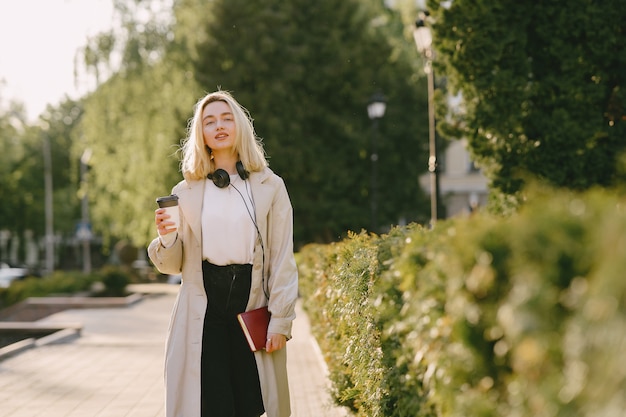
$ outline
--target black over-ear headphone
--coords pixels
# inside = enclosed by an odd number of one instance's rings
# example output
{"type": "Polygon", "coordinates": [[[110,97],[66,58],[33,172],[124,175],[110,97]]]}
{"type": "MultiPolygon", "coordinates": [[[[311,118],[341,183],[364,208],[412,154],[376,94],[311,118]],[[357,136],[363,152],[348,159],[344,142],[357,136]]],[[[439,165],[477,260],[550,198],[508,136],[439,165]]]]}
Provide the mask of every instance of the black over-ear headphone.
{"type": "MultiPolygon", "coordinates": [[[[212,180],[215,185],[219,188],[226,188],[230,183],[230,176],[226,170],[220,168],[211,173],[207,174],[207,178],[212,180]]],[[[249,177],[249,173],[244,167],[241,161],[236,162],[236,169],[241,179],[245,181],[249,177]]]]}

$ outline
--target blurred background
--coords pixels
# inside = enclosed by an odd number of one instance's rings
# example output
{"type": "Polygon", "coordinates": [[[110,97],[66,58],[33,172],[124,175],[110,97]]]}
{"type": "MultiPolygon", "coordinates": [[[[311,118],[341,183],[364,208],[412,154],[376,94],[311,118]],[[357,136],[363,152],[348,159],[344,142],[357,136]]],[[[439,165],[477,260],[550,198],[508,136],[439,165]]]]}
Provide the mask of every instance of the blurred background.
{"type": "Polygon", "coordinates": [[[584,0],[564,8],[556,4],[528,5],[499,1],[487,6],[464,1],[379,0],[212,0],[25,0],[18,3],[0,0],[0,257],[5,275],[22,274],[10,268],[24,268],[43,276],[57,269],[90,271],[109,263],[124,263],[148,270],[144,247],[154,237],[153,214],[156,196],[166,195],[181,178],[177,151],[197,100],[209,91],[228,89],[249,110],[269,156],[270,167],[286,181],[294,209],[295,246],[340,241],[351,231],[384,234],[393,226],[414,223],[433,226],[438,219],[468,215],[482,207],[505,213],[524,198],[519,192],[530,175],[553,185],[583,189],[614,184],[621,176],[617,160],[623,149],[624,68],[623,25],[619,13],[608,15],[584,0]]]}
{"type": "Polygon", "coordinates": [[[181,178],[176,152],[193,112],[193,105],[205,93],[219,88],[230,91],[252,114],[259,137],[263,137],[271,168],[285,179],[294,206],[296,245],[339,240],[350,230],[372,229],[379,233],[395,224],[428,219],[428,198],[420,188],[419,176],[426,171],[428,130],[426,86],[420,58],[399,5],[391,6],[379,1],[215,1],[130,0],[50,1],[27,0],[18,4],[1,1],[0,122],[1,156],[0,260],[12,266],[27,267],[44,274],[56,269],[89,269],[120,260],[119,248],[136,247],[137,259],[143,259],[143,248],[154,237],[153,216],[156,196],[167,194],[181,178]],[[373,98],[384,102],[383,115],[370,120],[367,109],[373,98]]]}

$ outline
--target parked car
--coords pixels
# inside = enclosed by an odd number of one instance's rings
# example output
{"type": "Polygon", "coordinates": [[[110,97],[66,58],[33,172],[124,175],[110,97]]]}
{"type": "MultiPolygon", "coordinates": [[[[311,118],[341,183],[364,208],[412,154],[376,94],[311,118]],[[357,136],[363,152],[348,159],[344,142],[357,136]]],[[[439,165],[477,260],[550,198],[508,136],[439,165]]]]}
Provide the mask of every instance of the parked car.
{"type": "Polygon", "coordinates": [[[25,268],[20,268],[12,267],[6,263],[0,263],[0,288],[5,288],[9,287],[14,280],[22,279],[29,275],[29,269],[25,268]]]}

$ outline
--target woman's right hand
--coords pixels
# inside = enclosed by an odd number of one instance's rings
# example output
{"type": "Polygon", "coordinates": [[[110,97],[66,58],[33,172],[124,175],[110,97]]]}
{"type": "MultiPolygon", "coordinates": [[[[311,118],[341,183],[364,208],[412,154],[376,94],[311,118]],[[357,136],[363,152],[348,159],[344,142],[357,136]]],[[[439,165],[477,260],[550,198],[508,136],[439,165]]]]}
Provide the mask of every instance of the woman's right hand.
{"type": "Polygon", "coordinates": [[[163,208],[158,208],[160,209],[155,210],[155,223],[157,227],[157,230],[160,236],[163,236],[176,231],[177,230],[174,226],[176,222],[167,221],[171,216],[165,212],[167,211],[163,208]]]}

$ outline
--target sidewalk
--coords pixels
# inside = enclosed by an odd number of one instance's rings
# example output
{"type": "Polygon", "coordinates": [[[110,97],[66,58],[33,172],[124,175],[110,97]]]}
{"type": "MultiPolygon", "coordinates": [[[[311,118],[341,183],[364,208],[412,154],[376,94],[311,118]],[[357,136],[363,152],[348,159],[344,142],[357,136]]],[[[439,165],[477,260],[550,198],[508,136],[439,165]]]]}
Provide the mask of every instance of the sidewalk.
{"type": "MultiPolygon", "coordinates": [[[[78,309],[61,312],[41,320],[46,323],[79,322],[83,324],[82,336],[72,339],[62,339],[60,343],[39,346],[0,361],[0,416],[8,417],[164,417],[163,363],[164,341],[170,314],[175,298],[176,287],[168,285],[141,286],[142,291],[153,293],[127,308],[78,309]]],[[[298,304],[292,339],[288,344],[288,361],[293,417],[340,417],[348,415],[343,409],[331,406],[325,365],[310,330],[308,319],[298,304]]]]}

